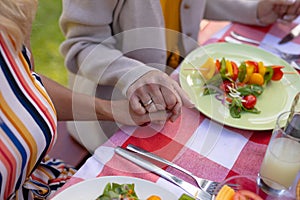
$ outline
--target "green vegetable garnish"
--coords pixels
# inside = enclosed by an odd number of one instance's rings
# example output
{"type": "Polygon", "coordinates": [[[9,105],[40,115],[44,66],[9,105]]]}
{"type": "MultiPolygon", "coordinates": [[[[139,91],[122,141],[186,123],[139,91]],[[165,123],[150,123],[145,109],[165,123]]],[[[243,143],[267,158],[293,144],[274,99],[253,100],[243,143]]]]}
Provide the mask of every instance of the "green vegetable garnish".
{"type": "Polygon", "coordinates": [[[245,62],[242,62],[240,66],[239,65],[239,69],[238,78],[239,82],[243,82],[243,81],[245,78],[247,71],[245,62]]]}
{"type": "Polygon", "coordinates": [[[237,91],[241,93],[241,96],[244,96],[252,94],[253,95],[258,96],[262,94],[264,89],[263,88],[263,87],[259,85],[249,84],[251,85],[246,85],[242,87],[237,88],[237,91]]]}
{"type": "Polygon", "coordinates": [[[264,68],[266,69],[264,76],[264,83],[266,84],[271,80],[274,73],[273,69],[271,69],[273,68],[269,66],[264,68]]]}
{"type": "Polygon", "coordinates": [[[187,195],[188,194],[182,194],[180,198],[178,199],[181,200],[194,200],[196,199],[192,197],[187,195]]]}
{"type": "Polygon", "coordinates": [[[95,200],[107,200],[120,199],[124,199],[126,198],[132,200],[138,200],[138,198],[135,192],[134,188],[134,184],[122,184],[112,183],[108,183],[105,187],[103,193],[95,200]]]}

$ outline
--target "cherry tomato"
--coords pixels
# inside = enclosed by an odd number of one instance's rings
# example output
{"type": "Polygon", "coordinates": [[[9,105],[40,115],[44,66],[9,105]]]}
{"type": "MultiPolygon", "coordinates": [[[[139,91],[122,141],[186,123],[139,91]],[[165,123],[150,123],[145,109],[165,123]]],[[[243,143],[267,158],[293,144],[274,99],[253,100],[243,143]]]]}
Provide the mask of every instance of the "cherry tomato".
{"type": "Polygon", "coordinates": [[[231,62],[233,73],[232,77],[233,81],[236,81],[238,77],[239,70],[237,64],[235,62],[231,61],[231,62]]]}
{"type": "Polygon", "coordinates": [[[220,70],[221,66],[220,60],[218,58],[215,63],[216,65],[216,72],[217,74],[220,70]]]}
{"type": "Polygon", "coordinates": [[[249,80],[253,73],[255,73],[255,69],[254,65],[248,65],[246,68],[246,75],[243,81],[243,83],[248,83],[249,80]]]}
{"type": "Polygon", "coordinates": [[[245,196],[240,194],[239,192],[236,192],[233,197],[233,200],[247,200],[245,196]]]}
{"type": "Polygon", "coordinates": [[[281,69],[284,67],[282,66],[272,66],[273,71],[273,75],[271,79],[274,81],[278,81],[283,77],[283,73],[281,69]]]}
{"type": "Polygon", "coordinates": [[[245,199],[258,200],[263,200],[262,198],[253,192],[246,190],[239,190],[237,193],[241,194],[240,195],[245,197],[245,199]]]}
{"type": "Polygon", "coordinates": [[[230,92],[229,87],[234,88],[235,88],[235,84],[232,82],[228,80],[225,80],[221,83],[220,88],[220,89],[226,92],[226,93],[230,92]]]}
{"type": "Polygon", "coordinates": [[[245,101],[242,101],[243,106],[247,109],[251,109],[254,108],[255,104],[256,105],[257,100],[256,96],[252,95],[248,95],[244,97],[243,100],[245,101]]]}

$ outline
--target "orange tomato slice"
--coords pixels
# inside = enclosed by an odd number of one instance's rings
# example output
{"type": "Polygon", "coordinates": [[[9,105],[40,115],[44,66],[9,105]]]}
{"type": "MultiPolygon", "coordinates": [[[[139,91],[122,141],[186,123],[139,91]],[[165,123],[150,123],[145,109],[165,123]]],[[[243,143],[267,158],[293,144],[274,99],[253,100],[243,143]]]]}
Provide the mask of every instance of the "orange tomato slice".
{"type": "Polygon", "coordinates": [[[253,73],[250,77],[248,81],[249,84],[253,84],[262,85],[264,84],[264,77],[259,73],[253,73]]]}
{"type": "Polygon", "coordinates": [[[155,195],[151,195],[151,196],[146,199],[149,200],[161,200],[161,198],[159,196],[155,195]]]}

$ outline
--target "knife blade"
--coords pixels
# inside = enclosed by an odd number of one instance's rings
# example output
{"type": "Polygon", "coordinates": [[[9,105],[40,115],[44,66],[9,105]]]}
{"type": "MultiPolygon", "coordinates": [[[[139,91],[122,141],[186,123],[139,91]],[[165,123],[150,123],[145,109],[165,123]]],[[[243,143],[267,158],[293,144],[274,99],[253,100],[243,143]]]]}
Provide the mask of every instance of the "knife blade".
{"type": "Polygon", "coordinates": [[[199,200],[211,200],[212,196],[208,193],[185,181],[177,177],[162,169],[154,164],[131,152],[121,147],[115,147],[115,152],[130,161],[149,171],[150,171],[164,178],[174,184],[178,186],[184,190],[188,193],[193,197],[199,200]]]}
{"type": "Polygon", "coordinates": [[[290,32],[279,41],[279,44],[283,44],[288,42],[290,41],[296,37],[300,35],[300,24],[299,24],[293,28],[290,32]]]}

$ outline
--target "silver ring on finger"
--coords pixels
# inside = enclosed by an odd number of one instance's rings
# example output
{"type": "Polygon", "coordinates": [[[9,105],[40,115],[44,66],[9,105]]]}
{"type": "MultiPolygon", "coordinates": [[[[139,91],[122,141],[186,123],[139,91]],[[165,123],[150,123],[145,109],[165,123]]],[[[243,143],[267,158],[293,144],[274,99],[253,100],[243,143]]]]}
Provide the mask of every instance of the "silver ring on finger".
{"type": "Polygon", "coordinates": [[[151,98],[150,100],[144,103],[143,104],[144,107],[146,107],[153,103],[153,100],[151,98]]]}

